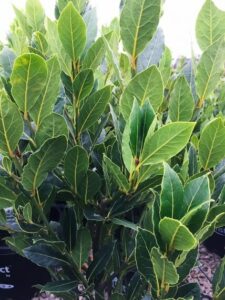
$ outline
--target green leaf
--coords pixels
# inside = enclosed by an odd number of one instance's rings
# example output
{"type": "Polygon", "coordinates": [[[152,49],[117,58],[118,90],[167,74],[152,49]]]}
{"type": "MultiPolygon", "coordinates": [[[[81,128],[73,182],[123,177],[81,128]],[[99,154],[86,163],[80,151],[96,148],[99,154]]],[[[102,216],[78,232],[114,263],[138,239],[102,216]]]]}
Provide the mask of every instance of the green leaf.
{"type": "Polygon", "coordinates": [[[67,124],[64,117],[58,114],[54,113],[51,114],[46,116],[42,121],[38,129],[35,137],[35,141],[38,147],[42,145],[46,140],[50,138],[54,138],[58,136],[63,135],[67,138],[68,138],[68,129],[67,124]]]}
{"type": "Polygon", "coordinates": [[[150,103],[156,112],[162,103],[163,99],[163,84],[161,74],[156,66],[152,66],[144,71],[138,74],[131,80],[126,88],[123,93],[120,104],[121,111],[125,120],[128,119],[132,109],[134,97],[137,99],[138,103],[142,106],[148,99],[150,103]]]}
{"type": "Polygon", "coordinates": [[[169,217],[177,219],[180,215],[183,210],[183,206],[182,206],[184,191],[183,186],[178,175],[177,174],[169,165],[165,163],[164,166],[164,174],[161,188],[160,203],[160,212],[161,218],[166,217],[164,216],[169,217]]]}
{"type": "Polygon", "coordinates": [[[47,78],[47,67],[45,62],[43,58],[35,54],[25,54],[16,58],[14,64],[11,78],[12,90],[12,94],[15,100],[15,101],[19,108],[24,114],[25,119],[29,118],[28,117],[28,113],[33,106],[34,106],[43,90],[45,86],[47,78]]]}
{"type": "Polygon", "coordinates": [[[28,24],[26,15],[25,15],[23,11],[18,9],[18,8],[13,5],[13,10],[15,14],[16,18],[17,21],[19,25],[22,30],[27,36],[30,40],[32,33],[32,27],[28,24]]]}
{"type": "Polygon", "coordinates": [[[213,167],[221,161],[225,156],[225,128],[224,121],[220,118],[216,118],[206,125],[202,132],[199,143],[199,156],[201,164],[204,169],[208,169],[213,167]]]}
{"type": "Polygon", "coordinates": [[[65,280],[61,280],[59,281],[49,282],[43,286],[42,286],[41,290],[42,292],[45,291],[51,293],[55,293],[68,292],[74,289],[75,289],[77,282],[75,281],[65,280]]]}
{"type": "Polygon", "coordinates": [[[161,8],[161,1],[155,0],[150,1],[148,0],[132,1],[134,0],[127,0],[122,11],[120,20],[121,34],[122,41],[125,48],[135,61],[139,53],[143,51],[148,42],[152,39],[158,25],[160,16],[161,8]]]}
{"type": "MultiPolygon", "coordinates": [[[[0,65],[2,70],[3,68],[3,74],[5,78],[9,78],[11,75],[14,61],[16,57],[16,55],[12,49],[6,46],[5,46],[0,53],[0,65]]],[[[1,72],[2,74],[2,71],[1,72]]]]}
{"type": "Polygon", "coordinates": [[[80,57],[85,47],[86,43],[86,26],[84,21],[77,10],[74,6],[72,2],[69,2],[60,15],[60,17],[58,21],[58,31],[60,39],[66,51],[69,55],[72,60],[75,61],[80,57]]]}
{"type": "Polygon", "coordinates": [[[42,31],[44,26],[45,13],[43,8],[39,0],[29,0],[27,1],[26,2],[26,11],[27,23],[32,27],[34,31],[42,31]]]}
{"type": "Polygon", "coordinates": [[[31,40],[32,47],[36,49],[42,53],[44,55],[46,55],[48,50],[48,43],[46,39],[44,34],[38,31],[36,32],[34,32],[32,36],[32,42],[31,40]]]}
{"type": "Polygon", "coordinates": [[[179,279],[179,276],[177,272],[174,264],[170,261],[169,261],[167,257],[162,255],[162,253],[160,253],[159,249],[155,247],[153,247],[151,251],[151,258],[154,270],[161,287],[164,287],[171,284],[177,284],[179,279]]]}
{"type": "Polygon", "coordinates": [[[78,103],[85,98],[90,94],[93,88],[94,84],[94,78],[93,71],[90,69],[87,69],[83,70],[76,76],[74,81],[73,84],[73,92],[76,99],[76,103],[78,103]]]}
{"type": "Polygon", "coordinates": [[[132,300],[141,299],[142,295],[143,297],[145,292],[144,287],[144,285],[145,283],[142,277],[136,272],[132,277],[129,283],[127,290],[127,297],[126,299],[132,300]]]}
{"type": "Polygon", "coordinates": [[[192,283],[188,283],[180,286],[178,290],[176,296],[176,300],[178,296],[180,300],[181,297],[184,297],[181,299],[191,299],[196,300],[201,299],[201,292],[199,284],[194,282],[192,283]]]}
{"type": "Polygon", "coordinates": [[[167,243],[168,246],[170,251],[175,250],[188,251],[196,247],[197,245],[197,241],[193,235],[186,226],[183,225],[180,221],[166,217],[160,221],[159,226],[159,230],[163,240],[167,243]]]}
{"type": "Polygon", "coordinates": [[[32,207],[30,203],[27,203],[23,208],[23,216],[25,220],[29,223],[32,223],[32,207]]]}
{"type": "Polygon", "coordinates": [[[119,218],[114,218],[110,221],[114,224],[122,226],[126,228],[129,228],[135,231],[139,230],[138,229],[138,226],[133,223],[126,220],[118,219],[119,218]]]}
{"type": "MultiPolygon", "coordinates": [[[[106,49],[105,50],[105,45],[103,37],[101,37],[97,39],[97,40],[89,49],[86,54],[83,61],[83,68],[89,68],[93,70],[93,71],[97,69],[97,68],[100,64],[104,56],[106,49]]],[[[104,36],[108,41],[109,41],[111,37],[111,33],[109,33],[104,36]]]]}
{"type": "Polygon", "coordinates": [[[88,200],[92,200],[94,196],[98,193],[100,189],[102,184],[100,176],[95,172],[93,171],[88,170],[87,174],[83,177],[82,178],[82,185],[81,183],[78,187],[78,193],[80,196],[80,197],[85,204],[89,203],[88,202],[88,200]]]}
{"type": "Polygon", "coordinates": [[[159,70],[162,76],[164,87],[168,87],[167,86],[172,70],[171,66],[172,62],[172,55],[170,49],[167,47],[165,47],[165,49],[163,53],[162,57],[159,63],[159,70]]]}
{"type": "Polygon", "coordinates": [[[212,0],[206,0],[199,13],[196,23],[196,35],[198,43],[201,49],[204,50],[224,35],[225,31],[225,12],[216,7],[212,0]]]}
{"type": "Polygon", "coordinates": [[[138,72],[140,72],[146,69],[152,65],[158,65],[159,62],[163,54],[165,46],[164,43],[164,36],[163,32],[161,28],[159,28],[155,33],[152,39],[141,54],[138,57],[137,64],[137,68],[138,72]]]}
{"type": "Polygon", "coordinates": [[[39,266],[47,268],[63,267],[67,266],[67,268],[70,264],[65,260],[65,256],[58,251],[56,250],[55,246],[47,244],[42,243],[38,243],[36,244],[31,246],[24,249],[23,252],[26,258],[27,258],[39,266]]]}
{"type": "Polygon", "coordinates": [[[58,32],[57,28],[57,24],[56,21],[53,21],[47,18],[46,23],[46,38],[48,42],[50,50],[51,50],[52,54],[56,54],[61,68],[63,72],[69,76],[72,76],[72,63],[70,57],[65,51],[61,43],[58,32]]]}
{"type": "Polygon", "coordinates": [[[75,246],[72,251],[72,256],[78,267],[81,270],[83,264],[88,261],[89,253],[91,249],[92,245],[92,241],[90,233],[88,229],[86,228],[81,228],[77,233],[77,238],[75,246]]]}
{"type": "Polygon", "coordinates": [[[180,121],[190,121],[192,118],[194,107],[194,100],[188,83],[184,76],[180,77],[176,80],[174,88],[171,94],[171,97],[169,101],[169,116],[172,122],[180,121]]]}
{"type": "Polygon", "coordinates": [[[77,219],[76,212],[74,206],[71,206],[64,209],[64,213],[62,219],[62,225],[64,241],[66,242],[67,248],[70,253],[71,253],[75,245],[77,234],[77,219]]]}
{"type": "MultiPolygon", "coordinates": [[[[94,8],[88,9],[83,16],[86,25],[87,31],[87,36],[86,49],[89,49],[90,47],[94,42],[96,38],[98,31],[97,24],[98,26],[97,17],[97,12],[95,6],[94,8]]],[[[85,2],[87,1],[85,0],[84,0],[85,2]]]]}
{"type": "Polygon", "coordinates": [[[97,278],[95,277],[106,269],[110,261],[113,256],[115,247],[116,246],[116,242],[111,242],[113,243],[109,243],[101,248],[96,255],[94,259],[89,266],[86,275],[89,282],[94,280],[95,279],[97,278]]]}
{"type": "Polygon", "coordinates": [[[121,191],[126,193],[129,191],[130,187],[129,183],[126,177],[122,172],[120,169],[120,167],[114,163],[106,156],[104,156],[104,161],[108,170],[108,171],[111,175],[115,181],[117,185],[121,191]]]}
{"type": "Polygon", "coordinates": [[[181,264],[176,261],[176,265],[178,265],[177,270],[177,271],[179,275],[179,282],[183,282],[189,274],[191,269],[194,267],[198,258],[198,247],[196,247],[196,248],[192,250],[187,252],[183,252],[181,253],[181,257],[184,257],[184,261],[181,264]]]}
{"type": "Polygon", "coordinates": [[[60,12],[64,9],[68,2],[72,2],[76,9],[81,13],[82,13],[86,6],[87,2],[86,0],[70,0],[72,1],[68,0],[58,0],[58,5],[60,12]]]}
{"type": "Polygon", "coordinates": [[[205,99],[210,96],[210,95],[215,89],[220,80],[220,78],[224,70],[225,54],[225,40],[223,36],[222,38],[218,40],[208,47],[202,55],[199,63],[197,67],[196,78],[196,87],[199,100],[198,106],[201,107],[205,99]]]}
{"type": "Polygon", "coordinates": [[[80,109],[80,113],[78,121],[78,129],[79,133],[83,132],[85,130],[96,123],[101,116],[103,112],[104,112],[107,105],[110,100],[111,96],[111,86],[107,86],[102,89],[90,95],[86,100],[82,102],[82,105],[80,109]]]}
{"type": "Polygon", "coordinates": [[[64,166],[65,170],[65,174],[66,178],[73,187],[76,193],[77,193],[78,187],[87,171],[89,166],[89,158],[87,153],[85,149],[80,146],[76,146],[71,149],[68,152],[65,158],[65,162],[64,166]]]}
{"type": "Polygon", "coordinates": [[[187,212],[196,207],[204,203],[209,201],[211,197],[210,189],[209,185],[209,181],[207,176],[202,176],[200,177],[190,181],[185,185],[184,190],[184,201],[183,205],[185,206],[185,211],[187,212]]]}
{"type": "Polygon", "coordinates": [[[155,273],[153,269],[152,261],[151,256],[151,250],[156,246],[156,242],[154,234],[151,232],[141,228],[138,228],[138,232],[136,236],[135,243],[136,247],[135,248],[135,258],[138,271],[146,280],[146,281],[151,283],[154,287],[156,283],[155,273]]]}
{"type": "Polygon", "coordinates": [[[187,144],[196,123],[190,122],[175,122],[166,125],[162,127],[149,137],[147,135],[141,156],[140,165],[144,165],[155,164],[163,162],[174,156],[182,150],[187,144]]]}
{"type": "Polygon", "coordinates": [[[16,200],[16,195],[11,189],[7,187],[5,182],[2,177],[1,179],[0,177],[0,209],[2,209],[14,206],[14,204],[16,200]]]}
{"type": "Polygon", "coordinates": [[[220,264],[216,270],[216,271],[213,278],[213,294],[215,298],[215,300],[223,300],[225,295],[225,258],[223,258],[220,264]]]}
{"type": "Polygon", "coordinates": [[[60,79],[60,67],[56,56],[54,56],[45,63],[47,63],[48,73],[46,84],[44,88],[35,105],[31,108],[30,113],[31,116],[35,122],[37,127],[38,128],[43,119],[53,111],[53,107],[57,99],[58,93],[59,93],[60,79]]]}
{"type": "Polygon", "coordinates": [[[130,147],[132,151],[134,157],[137,158],[139,157],[144,144],[145,139],[149,129],[155,117],[155,114],[153,109],[148,101],[146,101],[142,107],[141,106],[140,108],[135,98],[129,120],[130,128],[130,147]]]}
{"type": "Polygon", "coordinates": [[[36,188],[38,188],[45,179],[48,173],[54,169],[58,164],[62,158],[67,146],[66,136],[60,136],[55,138],[49,139],[44,143],[42,147],[35,152],[29,157],[27,165],[24,168],[22,179],[22,184],[25,189],[34,193],[36,188]]]}
{"type": "Polygon", "coordinates": [[[23,121],[20,113],[16,105],[8,99],[4,92],[0,91],[0,151],[8,153],[9,156],[14,157],[14,153],[13,153],[16,148],[23,133],[23,121]]]}

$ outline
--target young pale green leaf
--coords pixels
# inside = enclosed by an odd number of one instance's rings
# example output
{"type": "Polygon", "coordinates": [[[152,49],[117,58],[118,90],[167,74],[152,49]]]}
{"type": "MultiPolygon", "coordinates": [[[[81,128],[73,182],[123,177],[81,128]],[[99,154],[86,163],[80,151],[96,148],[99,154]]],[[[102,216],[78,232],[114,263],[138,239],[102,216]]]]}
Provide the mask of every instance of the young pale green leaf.
{"type": "Polygon", "coordinates": [[[201,107],[204,101],[215,89],[219,81],[224,69],[225,55],[225,39],[223,36],[206,49],[202,55],[199,63],[197,67],[196,78],[196,86],[197,92],[199,99],[198,106],[201,107]]]}
{"type": "MultiPolygon", "coordinates": [[[[83,68],[89,68],[93,70],[94,71],[100,64],[104,56],[106,49],[105,50],[105,45],[103,37],[99,37],[95,43],[90,47],[85,56],[83,62],[83,68]]],[[[109,41],[111,37],[111,35],[113,34],[109,33],[105,35],[105,38],[109,41]]]]}
{"type": "Polygon", "coordinates": [[[164,163],[164,172],[162,184],[161,188],[160,203],[160,212],[161,218],[165,217],[169,217],[177,219],[180,215],[180,212],[183,211],[183,201],[184,191],[183,186],[178,175],[177,174],[168,164],[164,163]]]}
{"type": "Polygon", "coordinates": [[[70,57],[73,61],[76,61],[81,55],[85,47],[86,43],[86,27],[85,23],[83,19],[77,10],[74,6],[72,2],[69,2],[60,15],[60,17],[58,21],[58,30],[59,36],[63,46],[70,57]]]}
{"type": "Polygon", "coordinates": [[[208,169],[213,167],[221,161],[225,156],[225,128],[224,121],[220,118],[216,118],[206,125],[202,132],[199,143],[199,156],[201,164],[204,169],[208,169]]]}
{"type": "Polygon", "coordinates": [[[22,10],[20,10],[15,6],[13,4],[13,10],[15,14],[16,18],[17,21],[20,27],[29,39],[31,38],[32,34],[32,28],[28,23],[27,18],[25,14],[22,10]]]}
{"type": "Polygon", "coordinates": [[[5,182],[2,177],[1,179],[0,177],[0,209],[2,209],[14,206],[14,204],[16,200],[16,195],[11,189],[7,187],[5,182]]]}
{"type": "Polygon", "coordinates": [[[78,132],[81,133],[88,128],[93,125],[97,122],[103,112],[104,112],[107,105],[110,100],[111,96],[111,86],[107,86],[102,89],[90,95],[86,100],[82,102],[82,105],[80,109],[80,113],[78,121],[78,132]]]}
{"type": "Polygon", "coordinates": [[[28,25],[30,25],[33,29],[35,31],[42,31],[44,27],[45,12],[39,0],[27,0],[26,3],[26,16],[28,25]]]}
{"type": "Polygon", "coordinates": [[[154,271],[152,262],[151,251],[156,245],[156,242],[155,237],[153,233],[144,229],[139,228],[136,236],[135,243],[135,258],[138,271],[145,279],[146,281],[151,283],[152,287],[157,289],[157,284],[156,275],[154,271]]]}
{"type": "Polygon", "coordinates": [[[66,136],[60,136],[55,138],[49,139],[44,143],[42,147],[35,152],[29,157],[27,165],[24,168],[22,179],[22,184],[25,189],[34,193],[36,188],[38,188],[45,179],[48,173],[54,169],[58,164],[62,158],[67,146],[66,136]]]}
{"type": "Polygon", "coordinates": [[[203,51],[208,47],[211,45],[225,34],[225,12],[216,7],[212,0],[206,0],[199,13],[196,23],[196,35],[198,43],[200,47],[203,51]]]}
{"type": "Polygon", "coordinates": [[[167,47],[165,47],[165,49],[159,63],[159,70],[162,76],[164,87],[167,87],[168,81],[170,77],[172,70],[171,66],[172,62],[172,55],[170,49],[167,47]]]}
{"type": "Polygon", "coordinates": [[[44,118],[41,123],[36,133],[35,137],[35,141],[38,147],[40,147],[46,140],[50,138],[54,138],[58,136],[63,135],[67,138],[68,138],[68,129],[67,124],[64,117],[58,114],[54,113],[52,113],[44,118]]]}
{"type": "Polygon", "coordinates": [[[24,118],[27,119],[31,108],[35,105],[46,84],[47,77],[48,73],[46,63],[43,58],[35,54],[25,54],[20,56],[15,60],[11,77],[12,90],[12,94],[14,98],[16,103],[21,111],[24,112],[24,118]]]}
{"type": "Polygon", "coordinates": [[[91,92],[93,88],[94,84],[94,78],[93,71],[90,69],[84,69],[86,70],[82,70],[75,78],[73,84],[73,92],[76,100],[76,104],[77,104],[82,100],[88,96],[91,92]]]}
{"type": "Polygon", "coordinates": [[[179,279],[179,275],[178,274],[175,266],[172,262],[168,260],[168,258],[161,253],[158,248],[154,247],[151,250],[151,258],[154,270],[158,280],[160,282],[161,286],[166,286],[172,284],[177,284],[179,279]]]}
{"type": "Polygon", "coordinates": [[[140,165],[144,165],[155,164],[163,162],[174,156],[182,150],[187,144],[196,123],[190,122],[175,122],[166,125],[162,127],[149,137],[147,135],[141,156],[140,165]]]}
{"type": "Polygon", "coordinates": [[[53,21],[47,18],[46,21],[46,38],[48,42],[48,44],[52,54],[56,55],[58,59],[61,69],[64,73],[71,77],[72,75],[72,70],[71,66],[72,64],[70,56],[67,54],[62,45],[59,36],[57,28],[57,24],[56,21],[53,21]]]}
{"type": "Polygon", "coordinates": [[[121,36],[123,43],[125,48],[131,55],[133,59],[133,68],[135,68],[136,60],[137,56],[142,52],[147,44],[152,38],[155,32],[159,22],[161,9],[161,1],[155,0],[141,0],[139,1],[127,0],[122,11],[120,20],[121,36]]]}
{"type": "Polygon", "coordinates": [[[23,121],[20,113],[17,107],[12,101],[7,98],[6,94],[2,91],[0,91],[0,151],[2,152],[6,152],[9,156],[14,157],[14,153],[13,153],[16,148],[23,133],[23,121]]]}
{"type": "Polygon", "coordinates": [[[77,283],[77,281],[64,280],[60,280],[60,281],[49,282],[40,288],[42,292],[57,293],[68,292],[74,289],[77,283]]]}
{"type": "Polygon", "coordinates": [[[72,251],[72,256],[74,260],[81,271],[81,269],[83,264],[88,261],[89,252],[90,252],[92,245],[92,239],[89,230],[86,228],[81,228],[78,232],[75,246],[72,251]]]}
{"type": "Polygon", "coordinates": [[[30,203],[27,203],[23,208],[23,216],[25,220],[29,223],[33,222],[32,221],[32,207],[30,203]]]}
{"type": "Polygon", "coordinates": [[[180,221],[166,217],[160,221],[159,226],[159,231],[161,235],[163,240],[165,241],[168,246],[170,251],[173,250],[189,251],[197,246],[197,241],[196,239],[186,226],[183,225],[180,221]]]}
{"type": "Polygon", "coordinates": [[[190,121],[192,118],[194,107],[194,100],[188,83],[186,79],[182,76],[177,79],[173,90],[171,94],[171,97],[169,103],[169,115],[170,119],[174,122],[179,121],[190,121]]]}
{"type": "Polygon", "coordinates": [[[87,2],[86,0],[57,0],[60,13],[64,8],[65,8],[68,3],[68,2],[72,2],[76,9],[81,13],[82,13],[86,6],[87,2]]]}
{"type": "Polygon", "coordinates": [[[122,96],[120,104],[121,111],[126,121],[129,117],[132,109],[134,97],[135,97],[140,105],[144,104],[147,99],[150,103],[156,112],[162,103],[163,99],[163,84],[161,74],[156,66],[151,66],[151,67],[140,73],[135,76],[129,83],[125,90],[122,96]]]}
{"type": "Polygon", "coordinates": [[[59,90],[60,80],[60,67],[56,56],[54,56],[46,62],[47,64],[48,72],[47,81],[45,86],[42,92],[34,106],[31,108],[30,113],[31,117],[32,117],[36,124],[37,128],[39,127],[43,119],[53,111],[53,107],[57,99],[58,94],[59,90]]]}
{"type": "Polygon", "coordinates": [[[138,57],[137,64],[137,68],[138,72],[140,72],[146,69],[152,65],[158,65],[159,62],[163,54],[165,46],[164,41],[164,36],[163,32],[161,28],[159,28],[154,35],[152,39],[141,54],[138,57]]]}
{"type": "Polygon", "coordinates": [[[120,190],[126,193],[128,192],[130,187],[129,184],[129,183],[126,177],[122,172],[120,169],[120,167],[114,163],[106,156],[104,156],[104,161],[108,170],[108,171],[111,175],[115,181],[120,190]]]}
{"type": "Polygon", "coordinates": [[[88,155],[85,149],[80,146],[76,146],[71,149],[70,149],[65,158],[65,162],[64,166],[65,170],[65,175],[70,184],[71,184],[76,192],[77,193],[78,188],[79,184],[84,176],[87,172],[89,165],[89,160],[88,155]]]}

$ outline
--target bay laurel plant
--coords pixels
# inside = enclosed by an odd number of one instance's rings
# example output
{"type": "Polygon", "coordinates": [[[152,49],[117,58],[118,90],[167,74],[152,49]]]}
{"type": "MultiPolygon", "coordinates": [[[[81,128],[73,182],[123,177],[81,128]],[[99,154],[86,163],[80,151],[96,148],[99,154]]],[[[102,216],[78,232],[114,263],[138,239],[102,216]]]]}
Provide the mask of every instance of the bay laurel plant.
{"type": "MultiPolygon", "coordinates": [[[[214,233],[215,228],[225,226],[225,104],[224,64],[225,60],[225,13],[217,8],[211,0],[206,0],[198,16],[196,24],[196,36],[203,53],[200,58],[181,59],[173,65],[170,50],[165,46],[163,32],[158,26],[163,10],[163,0],[122,0],[120,18],[103,27],[98,38],[96,11],[84,0],[58,0],[55,9],[56,21],[47,18],[38,0],[28,0],[24,12],[14,7],[16,18],[11,26],[7,41],[1,48],[0,59],[1,68],[0,101],[0,147],[1,155],[0,178],[0,229],[8,231],[9,235],[5,240],[10,248],[38,265],[47,269],[53,281],[37,287],[44,291],[48,291],[65,299],[117,299],[137,300],[149,295],[153,299],[200,299],[200,291],[197,283],[187,283],[186,278],[192,268],[197,265],[198,245],[214,233]],[[60,206],[60,213],[56,216],[54,212],[60,206]]],[[[214,279],[214,293],[217,300],[224,300],[223,262],[214,279]]]]}

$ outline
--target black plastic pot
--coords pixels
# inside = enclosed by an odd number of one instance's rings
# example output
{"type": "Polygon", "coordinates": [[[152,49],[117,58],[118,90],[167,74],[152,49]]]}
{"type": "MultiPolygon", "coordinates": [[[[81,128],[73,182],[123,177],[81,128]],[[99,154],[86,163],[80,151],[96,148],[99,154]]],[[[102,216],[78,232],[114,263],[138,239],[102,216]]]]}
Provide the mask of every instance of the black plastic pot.
{"type": "Polygon", "coordinates": [[[216,229],[213,235],[204,242],[204,244],[208,250],[217,254],[222,257],[225,256],[225,227],[221,227],[221,228],[216,229]]]}
{"type": "Polygon", "coordinates": [[[3,232],[0,232],[0,293],[0,300],[30,300],[34,296],[37,291],[33,286],[37,284],[44,284],[51,280],[46,270],[37,266],[26,259],[16,254],[9,249],[1,238],[5,235],[3,232]]]}

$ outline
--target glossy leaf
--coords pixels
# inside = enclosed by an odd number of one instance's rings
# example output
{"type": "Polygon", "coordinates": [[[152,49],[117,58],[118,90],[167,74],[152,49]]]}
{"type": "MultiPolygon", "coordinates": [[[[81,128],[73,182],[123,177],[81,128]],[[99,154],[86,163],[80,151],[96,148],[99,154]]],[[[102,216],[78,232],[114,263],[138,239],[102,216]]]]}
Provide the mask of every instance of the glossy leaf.
{"type": "Polygon", "coordinates": [[[177,283],[179,279],[179,275],[177,273],[175,265],[170,261],[169,262],[168,258],[160,253],[159,249],[155,247],[153,247],[151,251],[151,258],[154,270],[158,280],[160,283],[161,287],[164,287],[171,284],[175,284],[177,283]]]}
{"type": "Polygon", "coordinates": [[[196,35],[198,43],[201,49],[204,50],[224,35],[225,31],[225,12],[216,7],[213,1],[211,0],[206,0],[199,13],[196,23],[196,35]]]}
{"type": "Polygon", "coordinates": [[[176,81],[174,88],[172,92],[171,97],[169,103],[169,115],[170,119],[174,122],[179,121],[190,121],[192,118],[194,107],[194,99],[193,99],[191,91],[187,81],[186,81],[185,77],[179,77],[176,81]]]}
{"type": "Polygon", "coordinates": [[[164,87],[168,87],[167,86],[172,70],[171,66],[172,62],[172,56],[171,52],[168,47],[165,47],[165,49],[159,63],[159,70],[162,76],[164,87]]]}
{"type": "Polygon", "coordinates": [[[39,56],[35,54],[24,54],[24,55],[17,57],[14,63],[13,70],[11,78],[12,90],[12,94],[15,100],[15,101],[19,108],[24,114],[25,119],[27,119],[29,110],[34,106],[43,90],[45,86],[47,78],[47,67],[44,59],[39,56]]]}
{"type": "Polygon", "coordinates": [[[45,285],[41,287],[41,291],[43,291],[51,293],[57,293],[68,292],[76,288],[77,281],[63,280],[58,280],[60,281],[49,282],[45,284],[45,285]]]}
{"type": "Polygon", "coordinates": [[[38,146],[41,146],[47,139],[52,138],[59,137],[57,136],[64,135],[67,139],[68,137],[68,128],[65,120],[64,117],[58,114],[54,113],[52,113],[44,118],[41,123],[38,129],[35,137],[35,141],[38,146]]]}
{"type": "Polygon", "coordinates": [[[7,97],[3,92],[4,91],[0,91],[0,151],[2,152],[6,152],[9,156],[14,157],[14,151],[16,148],[22,135],[23,131],[23,121],[20,113],[16,105],[12,102],[7,97]]]}
{"type": "Polygon", "coordinates": [[[182,206],[184,191],[183,186],[177,174],[169,165],[165,163],[164,166],[164,174],[161,188],[160,203],[160,212],[161,218],[166,217],[164,216],[169,217],[177,219],[180,215],[183,210],[183,204],[182,206]]]}
{"type": "Polygon", "coordinates": [[[189,251],[197,246],[197,241],[196,239],[188,229],[187,227],[183,225],[180,221],[166,217],[160,221],[159,226],[159,231],[161,235],[163,240],[165,241],[168,246],[170,251],[173,250],[189,251]]]}
{"type": "Polygon", "coordinates": [[[94,84],[94,78],[93,71],[90,69],[87,69],[83,70],[76,76],[74,81],[73,84],[73,91],[76,101],[76,103],[78,103],[85,98],[90,94],[93,88],[94,84]]]}
{"type": "Polygon", "coordinates": [[[138,1],[128,0],[125,4],[122,11],[120,20],[121,34],[122,41],[125,48],[135,61],[139,53],[143,51],[148,42],[152,39],[154,32],[155,32],[159,22],[161,7],[161,2],[157,0],[150,1],[148,0],[142,0],[138,1]]]}
{"type": "Polygon", "coordinates": [[[59,93],[60,77],[60,67],[57,59],[56,56],[54,56],[46,62],[48,70],[48,74],[46,84],[42,92],[34,106],[31,109],[30,114],[33,119],[35,122],[37,127],[39,127],[43,119],[53,111],[53,107],[57,99],[58,93],[59,93]]]}
{"type": "Polygon", "coordinates": [[[78,185],[78,192],[82,200],[86,205],[90,199],[91,200],[92,200],[94,196],[98,193],[100,189],[102,184],[100,176],[95,172],[93,171],[88,170],[88,171],[82,179],[82,183],[78,185]]]}
{"type": "Polygon", "coordinates": [[[130,187],[129,184],[129,183],[126,177],[122,172],[120,169],[120,167],[113,162],[108,157],[104,156],[104,161],[109,172],[115,181],[120,190],[126,193],[128,192],[130,187]]]}
{"type": "Polygon", "coordinates": [[[77,236],[77,238],[75,246],[72,251],[72,256],[74,260],[81,271],[81,269],[83,264],[88,261],[89,253],[91,249],[92,245],[92,241],[90,233],[88,229],[86,228],[82,228],[78,231],[77,236]]]}
{"type": "Polygon", "coordinates": [[[63,237],[63,238],[66,243],[68,251],[71,253],[75,245],[77,234],[77,219],[76,212],[74,206],[72,206],[65,208],[64,211],[62,218],[63,237]]]}
{"type": "Polygon", "coordinates": [[[78,185],[82,182],[82,178],[87,172],[89,164],[89,160],[87,152],[83,148],[79,146],[76,146],[71,149],[70,149],[65,158],[65,166],[64,164],[65,171],[65,175],[70,184],[72,185],[77,193],[78,185]]]}
{"type": "Polygon", "coordinates": [[[129,118],[130,113],[132,109],[134,97],[138,100],[139,105],[143,105],[147,99],[156,112],[162,103],[163,99],[163,84],[161,74],[156,66],[153,66],[135,76],[129,83],[123,93],[120,104],[121,106],[120,108],[125,120],[129,118]]]}
{"type": "MultiPolygon", "coordinates": [[[[83,16],[85,24],[86,24],[87,32],[87,37],[86,48],[89,49],[90,47],[94,42],[96,38],[98,30],[97,25],[98,25],[97,20],[97,13],[96,8],[90,8],[92,9],[88,9],[83,16]]],[[[86,2],[86,0],[83,1],[86,2]]]]}
{"type": "Polygon", "coordinates": [[[217,164],[225,157],[225,128],[224,121],[220,118],[216,118],[206,125],[202,132],[199,143],[199,155],[201,164],[204,169],[208,169],[215,166],[217,164]]]}
{"type": "Polygon", "coordinates": [[[159,163],[165,161],[174,156],[182,150],[187,144],[194,127],[196,123],[188,122],[175,122],[166,125],[162,127],[152,135],[149,138],[147,135],[145,142],[142,153],[141,158],[140,165],[146,165],[159,163]]]}
{"type": "Polygon", "coordinates": [[[8,208],[13,206],[16,200],[16,195],[11,189],[7,187],[5,182],[2,177],[1,179],[0,177],[0,209],[8,208]]]}
{"type": "Polygon", "coordinates": [[[78,121],[79,127],[78,125],[78,129],[79,133],[83,132],[83,131],[91,126],[96,122],[97,122],[103,112],[104,112],[107,105],[110,100],[111,96],[111,86],[107,86],[102,89],[96,92],[91,95],[83,102],[81,107],[80,109],[80,113],[78,121]]]}
{"type": "Polygon", "coordinates": [[[48,173],[54,169],[58,164],[62,158],[67,146],[66,137],[64,136],[60,136],[55,138],[49,139],[42,145],[42,147],[35,152],[29,157],[27,165],[24,168],[22,180],[22,184],[25,189],[34,193],[36,188],[38,188],[45,179],[48,173]]]}
{"type": "Polygon", "coordinates": [[[86,43],[86,26],[84,21],[74,6],[72,2],[69,2],[60,15],[60,17],[58,21],[58,31],[60,39],[66,51],[69,55],[72,60],[75,61],[80,57],[85,47],[86,43]]]}
{"type": "Polygon", "coordinates": [[[218,84],[224,69],[225,55],[225,41],[223,36],[222,38],[218,40],[206,49],[202,55],[197,67],[196,76],[196,86],[197,92],[199,99],[199,103],[197,104],[201,107],[205,99],[210,96],[215,89],[218,84]]]}
{"type": "Polygon", "coordinates": [[[151,250],[156,246],[156,242],[155,237],[152,232],[139,228],[136,236],[135,243],[136,247],[135,248],[135,258],[138,271],[146,280],[147,282],[151,282],[153,286],[153,288],[156,284],[156,280],[153,268],[151,257],[151,250]]]}

